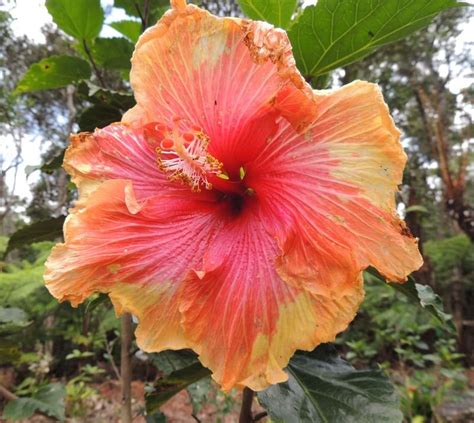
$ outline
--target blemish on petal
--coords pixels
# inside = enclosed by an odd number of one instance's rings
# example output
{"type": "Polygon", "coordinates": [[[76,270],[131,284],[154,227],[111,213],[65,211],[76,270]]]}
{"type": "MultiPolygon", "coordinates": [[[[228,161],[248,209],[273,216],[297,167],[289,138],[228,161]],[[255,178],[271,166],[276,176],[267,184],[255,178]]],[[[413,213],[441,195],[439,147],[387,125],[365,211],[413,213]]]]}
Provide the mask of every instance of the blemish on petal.
{"type": "Polygon", "coordinates": [[[112,274],[114,274],[114,275],[118,273],[121,267],[122,266],[118,263],[114,263],[107,266],[107,270],[112,274]]]}

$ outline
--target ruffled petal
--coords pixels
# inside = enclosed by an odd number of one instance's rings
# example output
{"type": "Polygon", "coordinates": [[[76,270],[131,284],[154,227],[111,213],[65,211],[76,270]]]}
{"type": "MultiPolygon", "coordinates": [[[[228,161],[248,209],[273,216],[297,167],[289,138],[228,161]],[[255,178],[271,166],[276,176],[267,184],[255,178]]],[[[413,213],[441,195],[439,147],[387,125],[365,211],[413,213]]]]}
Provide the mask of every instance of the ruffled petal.
{"type": "Polygon", "coordinates": [[[137,332],[137,343],[146,351],[157,351],[168,348],[184,348],[189,346],[183,336],[179,320],[177,293],[182,281],[190,270],[201,268],[204,251],[214,236],[218,223],[214,218],[215,204],[207,199],[206,194],[189,194],[182,196],[175,192],[169,192],[157,197],[149,197],[145,202],[138,202],[134,194],[131,182],[123,180],[107,180],[86,198],[81,198],[66,220],[65,227],[65,243],[56,245],[46,263],[45,282],[51,294],[61,301],[69,300],[75,307],[93,292],[108,292],[119,314],[124,310],[135,314],[140,322],[137,332]]]}
{"type": "Polygon", "coordinates": [[[155,150],[157,146],[151,140],[146,138],[142,129],[134,129],[124,124],[113,124],[102,129],[98,129],[93,133],[81,133],[71,136],[71,143],[66,152],[64,162],[64,168],[72,176],[72,180],[78,188],[81,195],[86,195],[95,190],[103,181],[111,179],[126,179],[132,181],[136,195],[140,199],[155,195],[164,189],[169,189],[173,187],[168,182],[164,174],[159,169],[157,162],[157,154],[155,150]]]}
{"type": "Polygon", "coordinates": [[[205,258],[204,267],[205,272],[195,273],[184,282],[180,300],[184,332],[192,348],[199,353],[201,362],[213,371],[213,377],[226,391],[235,386],[247,386],[255,390],[265,389],[268,385],[285,381],[287,376],[283,369],[296,349],[311,350],[320,343],[333,340],[337,333],[345,329],[354,316],[363,296],[362,282],[359,274],[352,283],[328,296],[320,296],[290,286],[281,279],[276,271],[275,260],[281,252],[272,236],[267,233],[258,217],[248,211],[241,216],[228,222],[212,244],[205,258]]]}
{"type": "Polygon", "coordinates": [[[314,96],[311,89],[296,69],[289,40],[285,32],[265,23],[231,18],[219,18],[193,5],[175,5],[156,25],[145,32],[139,40],[132,59],[131,82],[138,105],[124,117],[124,121],[132,124],[156,121],[157,117],[170,119],[177,116],[202,127],[210,137],[212,143],[232,142],[262,108],[271,107],[278,111],[296,127],[302,127],[311,121],[311,111],[315,108],[314,96]],[[296,107],[301,113],[294,113],[296,107]]]}
{"type": "Polygon", "coordinates": [[[377,85],[358,81],[338,90],[317,93],[318,105],[315,121],[307,132],[300,135],[284,122],[280,122],[280,130],[251,167],[248,183],[262,196],[269,213],[275,213],[289,230],[274,228],[284,252],[278,263],[279,271],[284,279],[297,286],[304,285],[315,292],[332,291],[370,265],[375,267],[391,281],[405,281],[407,275],[421,266],[422,259],[417,247],[417,243],[395,211],[395,194],[401,181],[406,157],[399,141],[399,132],[395,127],[377,85]]]}

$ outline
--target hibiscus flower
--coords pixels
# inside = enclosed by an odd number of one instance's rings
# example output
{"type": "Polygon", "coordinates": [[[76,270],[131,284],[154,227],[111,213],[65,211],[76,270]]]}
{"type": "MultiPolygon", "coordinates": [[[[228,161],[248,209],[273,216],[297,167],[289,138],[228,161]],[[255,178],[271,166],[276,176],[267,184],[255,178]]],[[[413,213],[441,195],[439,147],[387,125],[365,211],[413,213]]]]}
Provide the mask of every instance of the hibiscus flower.
{"type": "Polygon", "coordinates": [[[138,317],[137,344],[145,351],[190,348],[197,352],[203,364],[212,370],[214,379],[226,390],[246,386],[258,391],[288,378],[283,369],[296,349],[311,350],[321,343],[331,341],[350,324],[363,298],[362,270],[373,265],[389,280],[401,282],[422,263],[417,244],[395,211],[395,197],[406,160],[393,122],[377,85],[359,81],[335,90],[313,91],[297,70],[286,33],[265,23],[233,18],[220,18],[182,0],[174,0],[171,10],[141,36],[134,52],[130,80],[138,104],[125,115],[122,121],[91,133],[74,134],[63,163],[79,191],[79,199],[64,223],[65,243],[56,245],[46,265],[45,284],[59,301],[69,300],[75,307],[94,292],[108,293],[118,313],[129,312],[138,317]]]}

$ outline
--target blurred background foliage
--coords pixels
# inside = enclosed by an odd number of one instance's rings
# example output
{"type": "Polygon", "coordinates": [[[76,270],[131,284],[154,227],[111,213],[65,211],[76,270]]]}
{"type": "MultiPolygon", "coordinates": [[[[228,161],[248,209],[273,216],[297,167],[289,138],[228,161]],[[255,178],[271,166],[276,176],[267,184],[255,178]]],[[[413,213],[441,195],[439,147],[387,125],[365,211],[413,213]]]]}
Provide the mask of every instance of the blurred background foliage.
{"type": "MultiPolygon", "coordinates": [[[[451,330],[405,296],[366,273],[366,300],[350,329],[338,337],[335,348],[356,368],[381,366],[397,387],[405,420],[419,423],[435,421],[473,421],[466,410],[473,407],[472,393],[474,356],[474,199],[473,130],[472,41],[461,43],[460,37],[474,23],[471,8],[455,8],[445,11],[424,29],[372,52],[355,63],[344,62],[342,67],[323,62],[325,66],[300,69],[315,88],[329,88],[363,78],[380,84],[398,127],[402,130],[402,141],[409,157],[399,198],[399,208],[413,234],[419,238],[426,265],[414,275],[417,282],[429,286],[441,297],[456,329],[451,330]]],[[[13,33],[11,11],[17,2],[8,0],[0,12],[0,139],[10,144],[15,154],[0,153],[0,252],[6,252],[9,239],[17,230],[35,223],[65,215],[76,195],[65,172],[59,167],[70,132],[90,130],[120,119],[123,112],[134,104],[128,81],[129,60],[139,34],[167,10],[168,1],[116,0],[112,6],[98,9],[96,27],[90,34],[79,34],[47,24],[43,29],[45,42],[39,43],[13,33]],[[25,77],[32,64],[60,55],[76,58],[61,69],[72,81],[54,90],[31,89],[36,80],[25,77]],[[115,8],[126,12],[127,18],[107,24],[117,31],[114,37],[101,37],[102,16],[110,16],[115,8]],[[37,166],[22,166],[24,154],[39,144],[37,166]],[[16,188],[18,179],[29,177],[31,194],[22,196],[16,188]]],[[[0,385],[6,419],[49,418],[83,421],[113,421],[120,400],[118,387],[119,325],[107,298],[98,295],[74,311],[69,304],[58,304],[48,293],[42,282],[43,265],[54,242],[45,240],[37,243],[19,242],[0,262],[0,385]],[[100,413],[102,420],[93,420],[100,413]]],[[[186,387],[158,413],[146,418],[152,421],[236,421],[237,393],[224,394],[197,368],[196,381],[178,387],[186,387]]],[[[195,365],[194,355],[146,354],[134,348],[134,409],[138,416],[144,411],[143,393],[154,393],[153,381],[195,365]]],[[[203,0],[198,3],[219,16],[243,16],[241,8],[253,18],[252,6],[259,1],[203,0]]],[[[316,10],[309,8],[303,12],[304,2],[289,1],[293,5],[287,20],[272,23],[288,26],[291,40],[301,28],[289,21],[292,15],[306,22],[316,10]]],[[[46,2],[53,17],[55,0],[46,2]]],[[[64,66],[48,59],[47,65],[64,66]]]]}

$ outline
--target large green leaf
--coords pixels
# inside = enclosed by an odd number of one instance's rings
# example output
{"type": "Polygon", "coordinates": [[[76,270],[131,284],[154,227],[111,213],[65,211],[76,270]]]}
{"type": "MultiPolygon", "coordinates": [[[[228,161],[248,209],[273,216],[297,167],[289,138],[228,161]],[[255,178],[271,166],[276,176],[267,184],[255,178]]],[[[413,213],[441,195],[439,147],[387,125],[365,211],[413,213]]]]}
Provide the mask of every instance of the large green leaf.
{"type": "Polygon", "coordinates": [[[192,384],[211,374],[210,370],[204,367],[198,362],[197,362],[184,368],[175,371],[159,379],[154,385],[154,391],[146,397],[146,409],[148,414],[152,414],[157,411],[167,401],[183,389],[192,384]]]}
{"type": "Polygon", "coordinates": [[[123,21],[118,21],[108,24],[114,29],[129,39],[131,42],[136,43],[142,31],[142,26],[140,22],[132,20],[121,20],[123,21]]]}
{"type": "Polygon", "coordinates": [[[60,216],[58,217],[36,222],[30,225],[24,227],[15,232],[10,238],[4,255],[8,254],[11,251],[16,248],[36,242],[50,240],[54,240],[62,236],[62,232],[65,216],[60,216]]]}
{"type": "Polygon", "coordinates": [[[40,388],[33,397],[25,398],[21,398],[11,401],[4,407],[3,418],[11,420],[29,419],[37,410],[41,412],[57,419],[63,421],[65,417],[65,399],[66,391],[64,385],[60,383],[53,383],[40,388]]]}
{"type": "Polygon", "coordinates": [[[454,0],[319,0],[316,5],[307,7],[294,25],[289,29],[289,34],[298,67],[305,76],[317,76],[325,74],[332,70],[349,64],[369,54],[379,47],[402,38],[429,24],[435,15],[448,8],[463,5],[454,0]]]}
{"type": "Polygon", "coordinates": [[[133,44],[124,38],[96,38],[92,51],[93,56],[99,64],[106,68],[120,70],[129,70],[131,66],[131,58],[134,48],[133,44]]]}
{"type": "Polygon", "coordinates": [[[391,383],[381,370],[356,370],[336,355],[334,348],[329,345],[323,345],[310,353],[298,352],[291,360],[287,368],[289,378],[287,382],[272,386],[263,392],[258,393],[259,402],[266,408],[273,422],[286,422],[297,423],[301,422],[322,423],[342,422],[363,423],[397,423],[402,421],[402,414],[399,409],[399,399],[391,383]]]}
{"type": "Polygon", "coordinates": [[[66,33],[81,41],[84,40],[90,40],[96,37],[100,33],[104,19],[104,13],[99,0],[46,0],[46,6],[55,23],[66,33]]]}
{"type": "Polygon", "coordinates": [[[17,86],[15,91],[17,94],[41,90],[60,88],[84,79],[89,79],[91,75],[91,70],[89,64],[85,61],[79,58],[71,56],[62,55],[60,56],[52,56],[44,59],[37,63],[31,65],[17,86]]]}
{"type": "Polygon", "coordinates": [[[400,292],[416,304],[421,306],[435,318],[440,323],[450,330],[454,331],[455,329],[451,316],[444,312],[442,301],[438,295],[434,293],[430,286],[417,283],[412,276],[408,276],[408,280],[404,283],[386,283],[385,279],[374,268],[370,268],[366,271],[370,275],[377,281],[387,285],[400,292]]]}
{"type": "Polygon", "coordinates": [[[266,21],[274,25],[285,29],[289,24],[297,4],[297,0],[239,0],[239,4],[246,15],[253,19],[266,21]]]}

